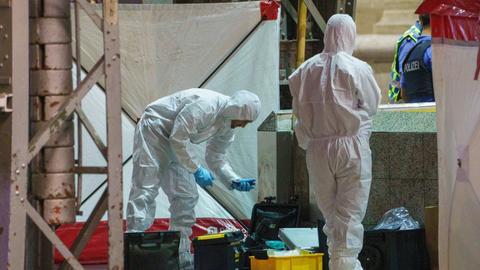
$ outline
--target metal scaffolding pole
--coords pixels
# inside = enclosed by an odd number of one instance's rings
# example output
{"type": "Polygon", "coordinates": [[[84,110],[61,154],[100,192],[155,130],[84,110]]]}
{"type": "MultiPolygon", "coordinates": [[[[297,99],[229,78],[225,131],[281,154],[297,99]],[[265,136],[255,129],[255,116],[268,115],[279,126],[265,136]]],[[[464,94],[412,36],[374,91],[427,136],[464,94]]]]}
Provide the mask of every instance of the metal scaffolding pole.
{"type": "MultiPolygon", "coordinates": [[[[73,111],[81,112],[80,104],[83,98],[104,74],[107,96],[107,145],[97,139],[97,145],[108,161],[107,167],[90,167],[76,166],[69,172],[88,173],[108,173],[109,184],[106,191],[89,220],[97,224],[104,211],[108,210],[109,240],[109,269],[121,270],[124,266],[123,259],[122,174],[122,146],[121,127],[119,29],[118,28],[118,0],[103,0],[103,18],[98,14],[94,6],[84,0],[76,0],[77,7],[87,14],[103,34],[105,53],[72,93],[62,91],[71,79],[71,73],[64,72],[71,63],[71,59],[65,59],[66,46],[71,49],[64,38],[71,33],[63,26],[70,23],[63,20],[69,10],[58,8],[58,4],[63,7],[68,6],[69,1],[46,0],[42,1],[13,0],[0,0],[0,146],[3,152],[0,158],[0,211],[0,269],[25,270],[25,238],[26,218],[27,214],[42,234],[61,254],[73,269],[83,269],[77,258],[92,232],[92,227],[88,227],[77,237],[81,244],[73,247],[71,252],[55,233],[48,220],[27,199],[27,166],[39,154],[44,155],[44,162],[51,162],[54,156],[49,157],[48,152],[41,149],[46,146],[57,150],[65,145],[58,145],[58,135],[70,129],[73,111]],[[44,121],[38,126],[34,125],[35,133],[30,142],[28,138],[29,115],[43,117],[33,120],[44,121]],[[29,93],[35,95],[32,105],[50,102],[56,106],[33,108],[29,114],[28,98],[29,93]],[[29,66],[34,68],[32,90],[29,91],[29,66]],[[29,41],[34,45],[30,49],[33,61],[29,62],[29,41]],[[35,14],[30,14],[33,22],[29,24],[29,2],[31,3],[30,10],[35,14]],[[29,25],[34,27],[29,38],[29,25]],[[43,31],[50,35],[42,35],[43,31]]],[[[47,185],[46,174],[36,172],[34,189],[47,192],[56,192],[52,185],[47,185]]],[[[91,136],[95,136],[96,132],[82,113],[80,119],[91,136]]],[[[48,181],[62,181],[63,171],[54,171],[54,178],[48,181]]],[[[55,166],[60,164],[54,162],[48,165],[55,166]]],[[[77,53],[81,44],[76,44],[77,53]]],[[[37,192],[37,197],[42,194],[37,192]]]]}
{"type": "Polygon", "coordinates": [[[28,25],[28,0],[18,0],[14,1],[0,0],[0,147],[1,151],[0,162],[0,269],[24,270],[25,264],[25,236],[26,218],[24,204],[27,200],[27,171],[28,119],[29,72],[28,51],[29,38],[28,25]]]}
{"type": "Polygon", "coordinates": [[[104,0],[103,11],[104,51],[105,49],[105,85],[107,108],[107,134],[108,180],[108,215],[109,237],[108,269],[112,270],[123,269],[124,262],[123,247],[123,205],[122,201],[123,197],[122,172],[122,144],[121,115],[122,111],[121,104],[120,79],[120,51],[119,36],[118,13],[118,0],[104,0]]]}

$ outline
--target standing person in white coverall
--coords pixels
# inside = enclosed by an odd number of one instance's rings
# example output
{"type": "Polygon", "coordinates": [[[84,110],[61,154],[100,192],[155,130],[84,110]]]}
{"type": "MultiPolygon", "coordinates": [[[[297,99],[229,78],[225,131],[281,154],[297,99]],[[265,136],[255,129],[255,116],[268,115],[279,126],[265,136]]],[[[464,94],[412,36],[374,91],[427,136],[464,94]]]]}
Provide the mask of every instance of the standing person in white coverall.
{"type": "Polygon", "coordinates": [[[331,17],[328,21],[324,38],[324,48],[323,52],[311,58],[301,65],[289,78],[290,91],[293,97],[293,112],[297,118],[295,132],[300,146],[306,150],[307,165],[311,187],[316,197],[316,201],[325,219],[326,224],[323,229],[326,235],[330,255],[329,270],[359,270],[363,268],[357,258],[362,248],[364,230],[361,223],[366,211],[371,181],[371,169],[372,163],[369,142],[372,126],[372,117],[376,112],[381,98],[380,91],[369,65],[352,56],[356,34],[356,25],[350,16],[337,14],[331,17]]]}
{"type": "Polygon", "coordinates": [[[127,209],[127,231],[146,231],[152,224],[155,218],[156,200],[159,187],[165,192],[170,203],[170,216],[169,230],[181,231],[181,239],[179,248],[181,269],[192,269],[193,261],[190,252],[190,237],[195,220],[194,209],[199,197],[196,183],[203,187],[212,185],[214,178],[213,174],[207,169],[201,166],[199,160],[186,145],[190,143],[198,144],[207,141],[205,160],[208,167],[226,187],[242,191],[249,191],[254,188],[254,180],[240,177],[232,169],[228,162],[225,154],[227,149],[234,139],[234,128],[243,127],[257,118],[260,110],[260,99],[254,94],[244,90],[236,92],[230,97],[207,89],[188,89],[160,99],[148,105],[143,114],[137,126],[134,137],[133,170],[133,179],[127,209]]]}

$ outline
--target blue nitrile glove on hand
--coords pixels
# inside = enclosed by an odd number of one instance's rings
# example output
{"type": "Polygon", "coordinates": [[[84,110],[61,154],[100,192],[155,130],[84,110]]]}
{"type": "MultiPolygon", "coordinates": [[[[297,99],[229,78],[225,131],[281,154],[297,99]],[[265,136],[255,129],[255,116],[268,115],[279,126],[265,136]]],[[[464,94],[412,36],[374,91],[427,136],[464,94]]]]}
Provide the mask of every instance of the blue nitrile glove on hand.
{"type": "Polygon", "coordinates": [[[256,180],[252,178],[243,178],[239,179],[232,181],[232,188],[239,191],[243,191],[247,192],[255,188],[256,180]]]}
{"type": "Polygon", "coordinates": [[[194,174],[195,179],[198,184],[202,187],[212,186],[214,178],[211,172],[200,166],[194,174]]]}

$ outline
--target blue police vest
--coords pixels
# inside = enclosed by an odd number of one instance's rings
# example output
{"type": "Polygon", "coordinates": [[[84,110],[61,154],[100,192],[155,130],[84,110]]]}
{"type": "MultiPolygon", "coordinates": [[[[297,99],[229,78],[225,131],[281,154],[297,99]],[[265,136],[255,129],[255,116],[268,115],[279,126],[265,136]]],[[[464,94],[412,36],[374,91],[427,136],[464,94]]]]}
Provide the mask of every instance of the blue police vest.
{"type": "Polygon", "coordinates": [[[434,93],[432,72],[428,70],[424,62],[424,55],[426,51],[431,45],[431,40],[417,43],[410,51],[403,64],[403,82],[402,93],[406,100],[406,102],[419,102],[434,101],[434,93]]]}

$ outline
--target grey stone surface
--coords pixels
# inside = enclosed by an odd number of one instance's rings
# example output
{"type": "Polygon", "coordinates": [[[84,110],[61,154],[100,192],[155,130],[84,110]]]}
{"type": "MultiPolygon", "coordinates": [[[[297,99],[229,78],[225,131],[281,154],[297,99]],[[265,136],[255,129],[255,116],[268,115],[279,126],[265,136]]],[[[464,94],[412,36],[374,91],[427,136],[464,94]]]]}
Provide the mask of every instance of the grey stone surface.
{"type": "Polygon", "coordinates": [[[386,211],[388,211],[391,207],[389,196],[389,180],[383,179],[373,179],[372,183],[366,215],[363,221],[363,224],[368,225],[372,225],[372,226],[376,225],[386,211]]]}
{"type": "Polygon", "coordinates": [[[390,175],[391,179],[424,179],[423,164],[423,135],[420,133],[395,133],[390,135],[390,149],[388,150],[390,154],[390,161],[389,165],[390,175]]]}
{"type": "Polygon", "coordinates": [[[412,180],[398,179],[392,179],[390,183],[389,194],[391,206],[392,208],[401,207],[406,207],[414,219],[423,222],[424,218],[424,204],[425,206],[424,191],[425,184],[424,180],[418,179],[412,180]]]}
{"type": "Polygon", "coordinates": [[[439,199],[438,195],[438,180],[425,180],[425,191],[424,195],[425,199],[425,207],[428,206],[438,206],[439,199]]]}
{"type": "Polygon", "coordinates": [[[382,132],[376,132],[371,135],[370,141],[370,145],[372,152],[372,172],[373,178],[389,178],[390,174],[389,168],[390,158],[390,144],[389,140],[390,136],[390,133],[382,132]]]}
{"type": "Polygon", "coordinates": [[[424,168],[424,175],[425,179],[432,179],[430,180],[438,179],[438,159],[437,142],[437,138],[436,133],[424,133],[423,136],[423,146],[424,168]]]}
{"type": "Polygon", "coordinates": [[[373,122],[373,131],[382,132],[418,132],[422,133],[429,132],[436,132],[436,113],[432,112],[412,112],[390,111],[379,111],[375,116],[373,122]]]}

